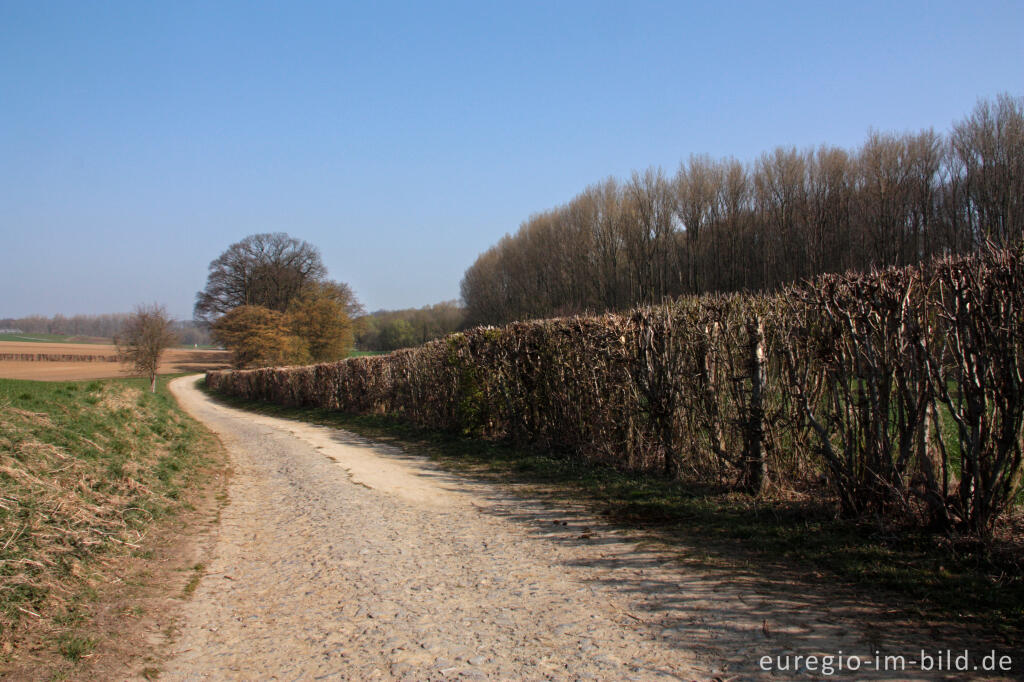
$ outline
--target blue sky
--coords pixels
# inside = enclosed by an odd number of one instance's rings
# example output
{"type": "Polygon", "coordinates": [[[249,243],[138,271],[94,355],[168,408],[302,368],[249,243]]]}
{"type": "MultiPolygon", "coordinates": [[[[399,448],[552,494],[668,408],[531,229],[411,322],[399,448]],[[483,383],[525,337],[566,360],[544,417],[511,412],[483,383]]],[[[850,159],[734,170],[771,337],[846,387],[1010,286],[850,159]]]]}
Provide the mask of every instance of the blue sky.
{"type": "Polygon", "coordinates": [[[460,278],[478,254],[535,212],[563,203],[593,182],[656,165],[671,172],[693,152],[750,160],[778,145],[859,145],[868,131],[947,130],[983,97],[1024,93],[1024,2],[691,3],[675,2],[381,2],[0,2],[0,317],[125,311],[140,302],[162,302],[175,317],[190,318],[195,292],[204,286],[208,263],[233,242],[251,233],[282,230],[319,246],[332,277],[349,282],[369,309],[419,306],[457,297],[460,278]]]}

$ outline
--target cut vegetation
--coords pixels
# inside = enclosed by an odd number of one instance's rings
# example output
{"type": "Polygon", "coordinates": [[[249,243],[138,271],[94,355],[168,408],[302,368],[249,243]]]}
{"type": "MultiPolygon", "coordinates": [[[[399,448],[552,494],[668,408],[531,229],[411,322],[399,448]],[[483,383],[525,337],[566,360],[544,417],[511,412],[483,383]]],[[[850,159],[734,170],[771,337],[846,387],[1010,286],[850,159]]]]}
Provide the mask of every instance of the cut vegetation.
{"type": "Polygon", "coordinates": [[[193,492],[204,478],[218,445],[212,436],[179,410],[161,380],[158,393],[148,394],[142,380],[114,380],[71,383],[47,383],[0,379],[0,646],[0,677],[48,668],[58,677],[71,673],[77,662],[103,651],[109,632],[91,621],[112,583],[130,584],[124,564],[131,557],[152,556],[156,537],[191,506],[193,492]]]}

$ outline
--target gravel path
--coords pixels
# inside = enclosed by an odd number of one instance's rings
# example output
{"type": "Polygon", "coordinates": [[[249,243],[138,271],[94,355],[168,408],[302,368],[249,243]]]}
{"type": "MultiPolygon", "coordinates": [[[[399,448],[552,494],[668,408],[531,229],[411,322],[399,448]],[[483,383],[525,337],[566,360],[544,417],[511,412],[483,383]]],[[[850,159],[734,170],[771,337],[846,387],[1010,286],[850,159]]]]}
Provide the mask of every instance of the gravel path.
{"type": "Polygon", "coordinates": [[[229,502],[216,533],[213,557],[190,604],[188,617],[161,679],[367,680],[372,679],[747,679],[755,674],[761,655],[850,652],[870,656],[878,646],[895,646],[848,625],[855,618],[870,618],[873,610],[844,606],[840,615],[830,598],[768,587],[763,577],[736,574],[729,579],[678,561],[690,548],[676,548],[675,556],[578,510],[560,510],[517,497],[497,487],[446,474],[423,460],[341,431],[247,413],[212,403],[187,376],[171,384],[182,405],[217,433],[228,448],[234,470],[229,502]]]}

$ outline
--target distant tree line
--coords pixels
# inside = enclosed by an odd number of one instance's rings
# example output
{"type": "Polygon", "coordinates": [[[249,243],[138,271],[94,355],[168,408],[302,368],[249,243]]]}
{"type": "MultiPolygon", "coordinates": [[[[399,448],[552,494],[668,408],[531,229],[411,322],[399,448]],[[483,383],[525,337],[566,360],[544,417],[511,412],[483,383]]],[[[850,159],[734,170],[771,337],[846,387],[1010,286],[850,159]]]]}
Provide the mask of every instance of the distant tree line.
{"type": "Polygon", "coordinates": [[[358,321],[358,328],[356,332],[356,346],[362,350],[374,350],[389,351],[419,345],[462,329],[465,321],[465,311],[457,301],[448,301],[422,307],[398,310],[381,310],[362,317],[358,321]]]}
{"type": "Polygon", "coordinates": [[[59,314],[52,317],[36,315],[19,318],[6,318],[0,319],[0,327],[20,329],[24,334],[56,334],[72,336],[90,336],[110,338],[119,332],[129,314],[125,313],[116,313],[112,314],[63,316],[59,314]]]}
{"type": "Polygon", "coordinates": [[[177,338],[180,344],[188,346],[197,345],[201,346],[210,345],[214,342],[207,327],[199,324],[192,320],[177,320],[171,322],[171,329],[177,338]]]}
{"type": "MultiPolygon", "coordinates": [[[[19,318],[0,318],[0,329],[15,329],[26,335],[37,334],[50,334],[72,336],[82,336],[112,339],[122,333],[126,323],[132,315],[128,313],[113,313],[109,314],[64,316],[59,314],[52,317],[36,315],[19,318]]],[[[171,321],[171,328],[182,345],[208,345],[212,342],[209,331],[202,325],[190,320],[171,321]]]]}
{"type": "Polygon", "coordinates": [[[523,319],[622,309],[688,294],[750,290],[768,291],[823,273],[912,264],[932,256],[973,252],[988,241],[999,247],[1019,239],[1024,229],[1024,99],[1003,94],[994,101],[983,101],[945,136],[932,130],[901,134],[871,132],[861,148],[851,151],[826,145],[816,149],[777,148],[751,163],[693,155],[672,177],[657,169],[634,173],[627,182],[610,179],[587,188],[567,204],[530,217],[513,237],[508,235],[478,257],[460,283],[468,324],[497,324],[523,319]]]}

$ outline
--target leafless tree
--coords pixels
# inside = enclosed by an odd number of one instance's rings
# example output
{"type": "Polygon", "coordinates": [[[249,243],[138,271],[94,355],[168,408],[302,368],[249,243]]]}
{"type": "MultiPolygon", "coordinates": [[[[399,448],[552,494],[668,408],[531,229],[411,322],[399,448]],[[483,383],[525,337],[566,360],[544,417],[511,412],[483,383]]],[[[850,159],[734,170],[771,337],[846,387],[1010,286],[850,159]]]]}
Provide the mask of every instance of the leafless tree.
{"type": "Polygon", "coordinates": [[[979,102],[971,116],[957,125],[951,134],[951,146],[959,165],[967,200],[963,206],[967,212],[967,222],[977,241],[991,240],[999,244],[1009,244],[1018,238],[1024,226],[1024,99],[1003,94],[994,103],[983,100],[979,102]]]}
{"type": "Polygon", "coordinates": [[[280,232],[252,235],[232,245],[210,264],[206,287],[197,294],[194,312],[196,319],[209,322],[241,305],[256,305],[281,312],[286,311],[289,305],[310,283],[324,281],[327,272],[318,249],[311,244],[280,232]]]}
{"type": "Polygon", "coordinates": [[[156,391],[156,381],[159,361],[163,351],[177,342],[177,337],[172,328],[173,323],[168,317],[164,307],[156,304],[138,306],[125,322],[121,332],[115,339],[121,361],[129,366],[129,371],[149,378],[152,392],[156,391]]]}

